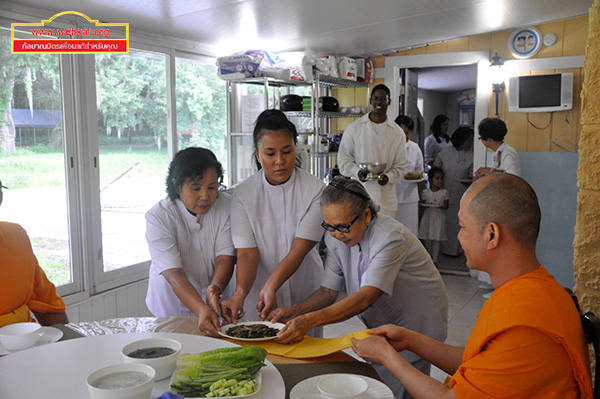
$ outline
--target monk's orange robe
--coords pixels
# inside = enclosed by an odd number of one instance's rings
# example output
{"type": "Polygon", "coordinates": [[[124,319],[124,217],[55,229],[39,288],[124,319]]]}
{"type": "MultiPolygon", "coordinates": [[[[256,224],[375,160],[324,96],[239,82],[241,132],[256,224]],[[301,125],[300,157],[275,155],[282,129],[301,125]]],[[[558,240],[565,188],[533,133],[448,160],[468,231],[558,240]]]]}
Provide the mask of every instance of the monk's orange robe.
{"type": "Polygon", "coordinates": [[[44,313],[61,313],[65,311],[65,304],[61,297],[57,294],[55,286],[48,279],[44,272],[40,267],[34,253],[27,233],[20,225],[6,222],[0,222],[0,327],[17,322],[33,321],[29,310],[44,313]]]}
{"type": "Polygon", "coordinates": [[[592,399],[588,351],[578,313],[572,299],[543,266],[532,272],[514,279],[499,287],[484,305],[477,319],[464,351],[463,362],[448,384],[459,399],[478,398],[547,398],[566,399],[573,398],[592,399]]]}

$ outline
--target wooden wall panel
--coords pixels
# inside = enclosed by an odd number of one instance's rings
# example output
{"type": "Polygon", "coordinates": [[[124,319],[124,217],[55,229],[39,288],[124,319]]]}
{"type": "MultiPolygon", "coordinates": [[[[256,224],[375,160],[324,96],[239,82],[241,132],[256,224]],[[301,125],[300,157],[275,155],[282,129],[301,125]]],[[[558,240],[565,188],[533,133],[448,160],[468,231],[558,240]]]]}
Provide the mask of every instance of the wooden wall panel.
{"type": "Polygon", "coordinates": [[[406,55],[410,55],[425,54],[427,53],[427,48],[428,47],[424,46],[419,48],[408,50],[406,51],[406,55]]]}
{"type": "Polygon", "coordinates": [[[489,48],[484,50],[490,50],[490,59],[497,53],[505,61],[513,58],[508,48],[508,39],[513,30],[505,30],[503,31],[495,32],[491,35],[490,46],[489,48]]]}
{"type": "Polygon", "coordinates": [[[580,17],[569,19],[564,21],[565,24],[563,50],[562,56],[569,56],[584,55],[587,39],[588,29],[589,25],[587,16],[580,17]]]}
{"type": "Polygon", "coordinates": [[[468,51],[489,51],[491,47],[491,34],[482,34],[484,35],[473,36],[469,37],[469,44],[468,51]]]}
{"type": "Polygon", "coordinates": [[[542,58],[559,57],[563,56],[563,48],[565,36],[564,34],[565,24],[565,20],[561,21],[558,21],[541,25],[538,27],[543,37],[549,33],[553,33],[557,35],[557,43],[550,47],[542,46],[541,50],[536,54],[535,58],[542,58]]]}
{"type": "Polygon", "coordinates": [[[443,53],[447,53],[448,51],[448,43],[446,42],[442,42],[444,43],[439,43],[431,45],[426,47],[426,50],[427,54],[443,53]]]}
{"type": "Polygon", "coordinates": [[[448,52],[463,52],[468,51],[469,45],[469,39],[467,38],[462,38],[458,39],[452,40],[448,42],[448,52]]]}

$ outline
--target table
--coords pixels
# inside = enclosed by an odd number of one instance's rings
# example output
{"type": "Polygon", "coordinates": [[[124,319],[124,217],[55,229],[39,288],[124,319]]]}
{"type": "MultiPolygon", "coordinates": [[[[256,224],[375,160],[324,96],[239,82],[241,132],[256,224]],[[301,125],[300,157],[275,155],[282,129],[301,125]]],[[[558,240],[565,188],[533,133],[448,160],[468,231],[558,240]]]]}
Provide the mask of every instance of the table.
{"type": "MultiPolygon", "coordinates": [[[[80,399],[89,397],[84,379],[93,371],[103,366],[122,362],[120,348],[129,342],[157,334],[177,339],[183,344],[183,352],[200,352],[220,347],[236,346],[230,342],[205,336],[197,329],[195,317],[180,316],[163,318],[124,318],[53,326],[63,331],[63,338],[58,343],[36,347],[0,358],[0,398],[25,397],[43,397],[67,399],[80,399]]],[[[298,382],[313,376],[331,373],[351,373],[363,375],[380,380],[379,376],[369,364],[361,362],[343,352],[339,352],[322,357],[305,359],[294,359],[273,355],[267,355],[267,367],[263,368],[263,388],[252,399],[275,398],[289,398],[289,392],[298,382]]],[[[156,398],[168,389],[168,380],[156,381],[151,398],[156,398]]]]}
{"type": "MultiPolygon", "coordinates": [[[[90,397],[85,380],[89,374],[98,369],[109,365],[122,363],[121,348],[132,341],[157,336],[175,339],[182,343],[182,352],[194,353],[206,351],[219,347],[232,347],[237,345],[222,340],[188,334],[168,333],[141,333],[137,334],[113,334],[60,341],[56,343],[32,348],[5,356],[0,359],[0,398],[16,398],[20,397],[33,398],[81,399],[90,397]]],[[[262,376],[262,388],[252,399],[284,398],[285,394],[285,385],[281,375],[269,360],[261,370],[262,376]]],[[[169,378],[155,382],[152,392],[152,399],[169,390],[169,378]]]]}

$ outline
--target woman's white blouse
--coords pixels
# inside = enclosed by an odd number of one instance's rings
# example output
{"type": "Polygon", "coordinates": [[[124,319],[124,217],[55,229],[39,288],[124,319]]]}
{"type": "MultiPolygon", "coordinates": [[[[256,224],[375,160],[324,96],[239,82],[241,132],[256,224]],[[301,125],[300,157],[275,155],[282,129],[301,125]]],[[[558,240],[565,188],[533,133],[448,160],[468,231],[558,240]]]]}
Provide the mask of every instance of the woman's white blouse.
{"type": "Polygon", "coordinates": [[[149,310],[156,316],[193,315],[176,296],[171,287],[161,273],[168,269],[181,268],[185,271],[187,278],[204,299],[214,273],[215,258],[222,255],[235,256],[235,250],[231,239],[230,218],[231,196],[221,191],[211,209],[206,214],[194,216],[187,209],[180,199],[173,201],[169,198],[163,199],[146,213],[146,236],[152,261],[149,274],[149,285],[146,300],[149,310]]]}
{"type": "MultiPolygon", "coordinates": [[[[406,152],[409,165],[408,168],[408,173],[424,173],[423,157],[422,153],[417,143],[410,140],[406,142],[406,152]]],[[[403,179],[396,184],[396,190],[398,201],[398,203],[407,203],[418,202],[420,198],[419,199],[418,185],[414,182],[408,181],[403,179]]]]}
{"type": "Polygon", "coordinates": [[[446,339],[448,306],[445,287],[440,275],[426,250],[415,235],[399,222],[386,215],[380,214],[371,222],[358,245],[350,247],[326,233],[325,242],[327,246],[326,269],[321,286],[338,291],[346,290],[348,296],[356,293],[364,286],[374,286],[384,293],[377,302],[358,316],[369,328],[391,323],[416,331],[442,342],[446,339]]]}
{"type": "MultiPolygon", "coordinates": [[[[291,249],[292,242],[296,237],[318,242],[322,239],[324,231],[321,226],[322,218],[320,198],[324,183],[316,177],[303,170],[296,168],[289,180],[283,184],[275,186],[268,183],[262,170],[251,176],[234,188],[231,216],[232,226],[232,237],[235,248],[258,248],[259,260],[256,278],[252,288],[245,301],[246,319],[251,320],[258,320],[256,308],[259,293],[268,278],[291,249]]],[[[281,286],[276,295],[278,306],[287,306],[302,301],[319,287],[323,271],[323,264],[316,245],[306,256],[296,272],[281,286]]]]}

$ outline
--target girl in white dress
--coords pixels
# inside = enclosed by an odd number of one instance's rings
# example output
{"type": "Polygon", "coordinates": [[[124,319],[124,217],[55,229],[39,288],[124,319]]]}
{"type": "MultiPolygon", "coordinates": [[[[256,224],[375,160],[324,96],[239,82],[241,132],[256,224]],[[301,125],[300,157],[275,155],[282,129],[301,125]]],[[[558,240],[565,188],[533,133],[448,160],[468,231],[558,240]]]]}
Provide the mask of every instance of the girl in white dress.
{"type": "Polygon", "coordinates": [[[218,190],[223,176],[223,168],[210,149],[191,147],[177,152],[170,165],[166,181],[168,196],[150,209],[146,214],[146,236],[152,261],[150,268],[146,304],[154,316],[197,315],[199,328],[202,332],[218,337],[219,322],[218,317],[218,303],[233,273],[235,260],[235,252],[231,238],[229,213],[231,196],[218,190]]]}
{"type": "Polygon", "coordinates": [[[426,206],[419,229],[419,238],[424,241],[424,246],[430,254],[434,263],[438,262],[437,261],[440,246],[440,242],[446,240],[445,217],[444,210],[449,208],[449,198],[447,190],[443,189],[444,179],[444,173],[442,169],[433,167],[428,174],[429,184],[430,188],[423,190],[422,195],[421,206],[426,206]]]}
{"type": "MultiPolygon", "coordinates": [[[[324,184],[321,180],[296,166],[295,146],[297,135],[296,128],[280,110],[266,110],[258,116],[254,131],[255,157],[260,170],[234,188],[231,214],[233,242],[237,252],[236,280],[237,284],[235,295],[221,303],[224,316],[231,323],[243,317],[247,320],[263,320],[271,311],[279,306],[288,306],[303,300],[319,287],[324,268],[316,246],[323,236],[320,197],[324,184]]],[[[320,331],[313,331],[313,335],[319,335],[320,331]]]]}

